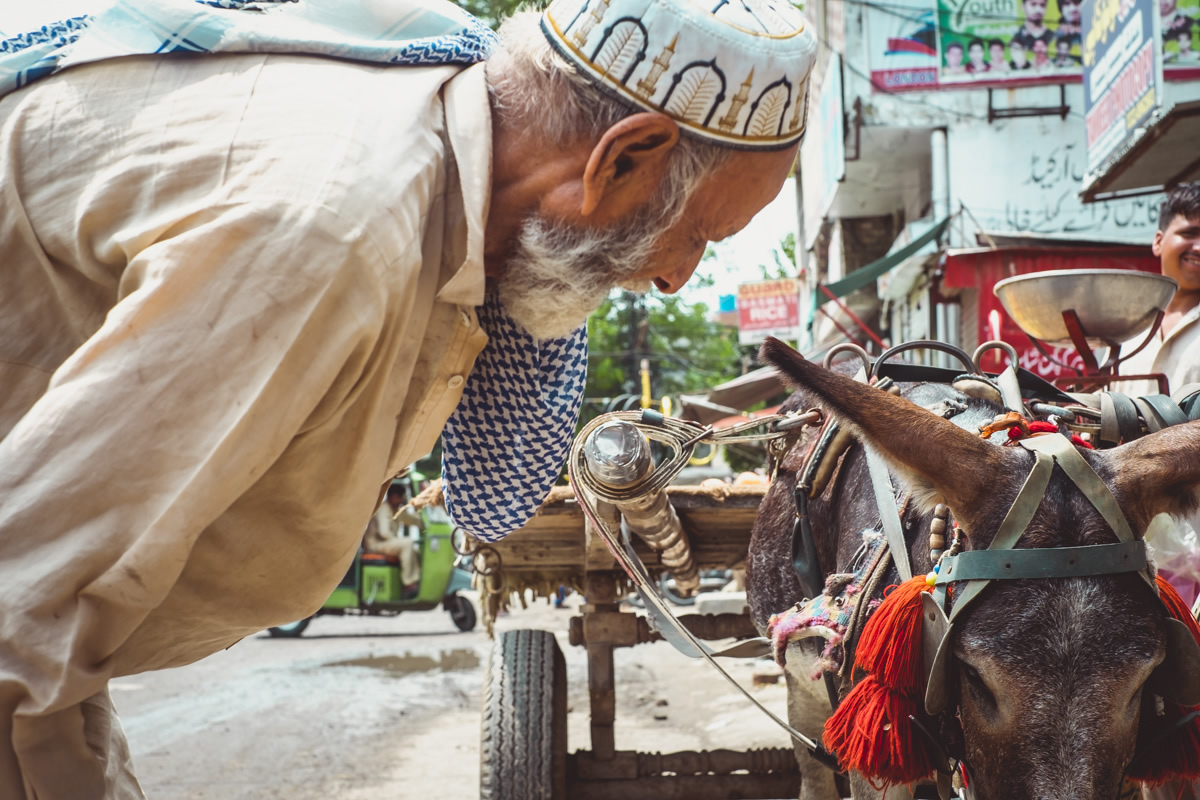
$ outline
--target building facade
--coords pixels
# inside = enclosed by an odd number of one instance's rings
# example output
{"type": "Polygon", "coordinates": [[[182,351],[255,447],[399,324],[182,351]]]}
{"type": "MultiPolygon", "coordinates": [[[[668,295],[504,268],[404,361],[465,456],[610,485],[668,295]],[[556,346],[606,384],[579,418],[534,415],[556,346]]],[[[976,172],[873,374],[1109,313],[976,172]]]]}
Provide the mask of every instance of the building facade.
{"type": "MultiPolygon", "coordinates": [[[[872,349],[916,338],[935,338],[971,349],[981,341],[1001,337],[1016,346],[1024,365],[1052,378],[1061,372],[1013,325],[991,293],[1000,278],[1044,269],[1158,268],[1149,248],[1155,232],[1161,193],[1153,187],[1120,198],[1085,203],[1080,195],[1088,171],[1079,3],[1068,0],[811,0],[807,10],[822,46],[810,101],[809,133],[801,152],[798,187],[800,211],[798,257],[813,310],[810,346],[815,353],[848,337],[872,349]],[[948,216],[951,221],[939,241],[894,264],[875,283],[832,301],[822,288],[893,254],[948,216]]],[[[1190,55],[1200,42],[1200,0],[1163,0],[1159,5],[1164,78],[1161,105],[1170,107],[1200,100],[1200,65],[1190,55]]]]}

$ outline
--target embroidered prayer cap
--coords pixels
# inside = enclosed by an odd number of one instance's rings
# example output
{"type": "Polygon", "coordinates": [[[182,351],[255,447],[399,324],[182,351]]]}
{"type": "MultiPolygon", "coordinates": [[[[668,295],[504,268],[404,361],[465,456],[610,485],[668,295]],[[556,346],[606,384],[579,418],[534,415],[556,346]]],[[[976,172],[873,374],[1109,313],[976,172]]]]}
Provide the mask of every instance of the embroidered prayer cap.
{"type": "Polygon", "coordinates": [[[556,50],[609,93],[634,106],[667,114],[679,123],[683,132],[741,149],[781,149],[798,142],[804,135],[809,77],[816,58],[816,40],[801,11],[786,0],[554,0],[542,15],[542,28],[556,50]]]}

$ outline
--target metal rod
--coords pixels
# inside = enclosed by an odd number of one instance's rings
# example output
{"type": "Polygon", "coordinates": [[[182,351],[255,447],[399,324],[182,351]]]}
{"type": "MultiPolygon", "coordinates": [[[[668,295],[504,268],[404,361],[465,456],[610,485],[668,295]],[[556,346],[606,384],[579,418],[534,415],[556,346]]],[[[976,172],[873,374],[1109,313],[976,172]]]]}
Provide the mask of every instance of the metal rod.
{"type": "Polygon", "coordinates": [[[835,295],[823,284],[819,284],[820,290],[842,310],[846,313],[857,326],[878,345],[882,348],[887,347],[882,339],[865,323],[839,298],[835,295]]]}

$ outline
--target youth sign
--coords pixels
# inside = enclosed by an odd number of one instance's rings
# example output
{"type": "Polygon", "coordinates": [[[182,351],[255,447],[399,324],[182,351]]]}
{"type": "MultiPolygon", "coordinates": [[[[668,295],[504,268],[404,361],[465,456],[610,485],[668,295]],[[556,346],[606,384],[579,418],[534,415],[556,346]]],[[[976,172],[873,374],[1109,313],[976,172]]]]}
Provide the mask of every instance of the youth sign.
{"type": "Polygon", "coordinates": [[[1078,75],[1080,71],[1080,0],[938,0],[938,24],[940,67],[940,84],[1026,80],[1054,75],[1078,75]]]}

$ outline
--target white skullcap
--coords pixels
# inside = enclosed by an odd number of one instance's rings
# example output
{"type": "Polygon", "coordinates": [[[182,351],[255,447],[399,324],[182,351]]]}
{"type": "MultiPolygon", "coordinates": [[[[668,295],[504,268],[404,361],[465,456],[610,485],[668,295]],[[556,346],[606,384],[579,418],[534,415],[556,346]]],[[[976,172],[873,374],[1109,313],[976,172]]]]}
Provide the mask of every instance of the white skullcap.
{"type": "Polygon", "coordinates": [[[642,109],[661,112],[675,119],[688,134],[744,149],[778,149],[792,145],[804,136],[808,82],[816,56],[816,40],[800,10],[783,0],[554,0],[542,16],[542,27],[554,48],[609,93],[642,109]]]}

